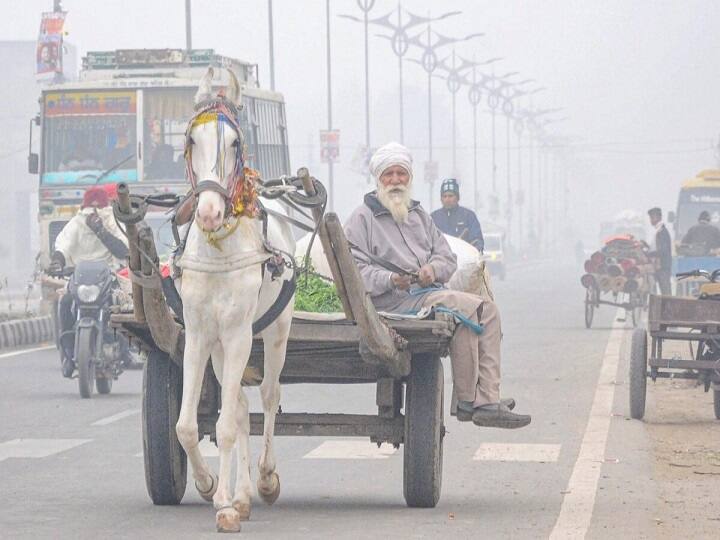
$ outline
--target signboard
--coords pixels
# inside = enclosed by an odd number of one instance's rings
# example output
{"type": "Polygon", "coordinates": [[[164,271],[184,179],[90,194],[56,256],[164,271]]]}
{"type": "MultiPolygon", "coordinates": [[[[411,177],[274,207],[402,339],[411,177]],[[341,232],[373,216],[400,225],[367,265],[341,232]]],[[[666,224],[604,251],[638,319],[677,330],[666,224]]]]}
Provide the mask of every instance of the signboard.
{"type": "Polygon", "coordinates": [[[36,52],[36,74],[40,75],[50,73],[62,73],[62,40],[64,23],[66,12],[43,12],[42,16],[36,52]]]}
{"type": "Polygon", "coordinates": [[[339,146],[340,130],[321,130],[320,135],[321,163],[338,162],[339,158],[339,146]]]}
{"type": "Polygon", "coordinates": [[[136,93],[132,91],[119,91],[100,92],[50,92],[45,95],[45,116],[50,117],[74,115],[101,115],[124,114],[136,114],[136,93]]]}
{"type": "Polygon", "coordinates": [[[431,183],[437,180],[439,175],[439,169],[438,162],[434,161],[426,161],[424,164],[424,179],[426,183],[431,183]]]}

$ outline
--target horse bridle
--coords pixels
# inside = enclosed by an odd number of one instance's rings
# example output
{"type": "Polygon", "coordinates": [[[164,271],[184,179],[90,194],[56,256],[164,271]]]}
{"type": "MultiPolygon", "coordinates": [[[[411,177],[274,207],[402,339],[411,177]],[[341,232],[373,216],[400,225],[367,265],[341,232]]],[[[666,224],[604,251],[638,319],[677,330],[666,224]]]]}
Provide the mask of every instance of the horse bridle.
{"type": "Polygon", "coordinates": [[[215,98],[202,101],[195,106],[195,114],[188,123],[185,135],[185,146],[184,151],[186,166],[186,176],[191,185],[192,196],[197,200],[200,194],[205,191],[212,191],[221,195],[225,202],[225,210],[226,218],[232,210],[234,200],[245,181],[243,153],[244,139],[239,120],[239,108],[220,94],[215,98]],[[192,167],[192,147],[194,143],[191,134],[195,126],[215,120],[218,125],[218,148],[215,167],[222,182],[207,179],[198,181],[192,167]],[[232,169],[228,175],[224,175],[224,154],[221,145],[221,131],[226,123],[235,131],[237,138],[235,144],[236,148],[235,161],[232,169]],[[226,184],[224,187],[221,182],[226,184]]]}

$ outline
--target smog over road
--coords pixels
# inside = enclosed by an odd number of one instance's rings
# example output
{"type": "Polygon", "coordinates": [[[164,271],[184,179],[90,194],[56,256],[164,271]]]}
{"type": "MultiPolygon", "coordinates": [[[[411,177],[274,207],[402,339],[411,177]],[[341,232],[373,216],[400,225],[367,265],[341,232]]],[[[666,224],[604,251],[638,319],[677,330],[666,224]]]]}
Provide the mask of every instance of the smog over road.
{"type": "Polygon", "coordinates": [[[650,2],[351,0],[146,1],[28,0],[6,4],[0,22],[0,119],[4,135],[0,158],[0,364],[6,372],[0,383],[0,536],[11,538],[205,538],[219,531],[269,538],[355,538],[363,536],[490,538],[715,538],[720,513],[720,370],[720,132],[719,3],[707,0],[650,2]]]}

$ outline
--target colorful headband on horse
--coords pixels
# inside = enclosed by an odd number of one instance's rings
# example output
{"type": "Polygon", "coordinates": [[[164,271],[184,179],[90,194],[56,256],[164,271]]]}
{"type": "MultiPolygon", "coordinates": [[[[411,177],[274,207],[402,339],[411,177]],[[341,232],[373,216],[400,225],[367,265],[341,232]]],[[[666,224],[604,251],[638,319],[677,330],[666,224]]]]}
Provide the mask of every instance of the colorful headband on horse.
{"type": "Polygon", "coordinates": [[[245,173],[244,146],[244,139],[239,120],[239,108],[221,95],[215,98],[201,102],[195,107],[196,113],[189,121],[185,136],[185,146],[186,176],[192,187],[193,192],[197,197],[202,191],[211,190],[220,193],[229,203],[229,211],[232,215],[254,217],[257,210],[256,202],[257,196],[254,184],[254,176],[245,173]],[[205,180],[198,182],[192,169],[192,151],[193,141],[191,135],[193,129],[197,126],[215,121],[217,132],[217,148],[215,170],[221,181],[225,182],[225,186],[219,185],[213,181],[205,180]],[[224,130],[227,125],[237,134],[235,161],[232,169],[226,176],[225,167],[225,161],[224,130]]]}

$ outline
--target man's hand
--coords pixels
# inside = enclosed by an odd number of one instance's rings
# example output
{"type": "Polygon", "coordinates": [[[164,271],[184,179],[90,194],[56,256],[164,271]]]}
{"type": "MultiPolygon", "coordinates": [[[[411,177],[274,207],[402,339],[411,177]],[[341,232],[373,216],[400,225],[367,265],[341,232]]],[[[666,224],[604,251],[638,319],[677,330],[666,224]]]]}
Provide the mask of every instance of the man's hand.
{"type": "Polygon", "coordinates": [[[427,287],[431,285],[435,282],[435,274],[434,270],[430,264],[426,264],[419,269],[418,276],[418,280],[419,284],[423,287],[427,287]]]}
{"type": "Polygon", "coordinates": [[[48,272],[51,274],[60,274],[65,266],[65,259],[61,252],[55,251],[52,255],[51,261],[48,268],[48,272]]]}
{"type": "Polygon", "coordinates": [[[395,287],[401,290],[407,290],[410,286],[412,282],[412,277],[408,275],[401,275],[394,272],[391,276],[391,280],[395,287]]]}
{"type": "Polygon", "coordinates": [[[86,218],[86,225],[95,233],[100,232],[103,228],[103,223],[101,217],[96,213],[91,213],[86,218]]]}

